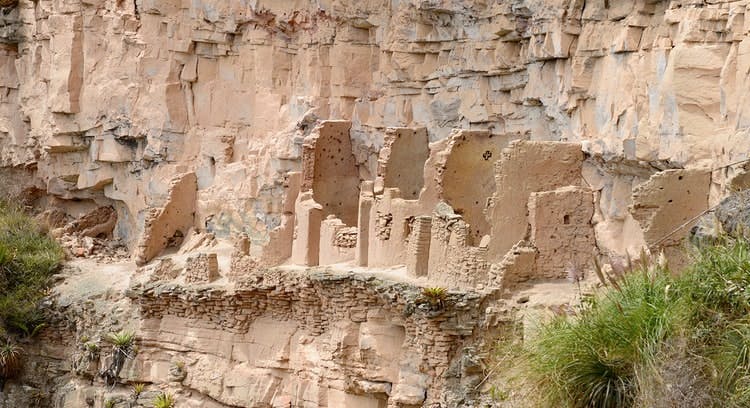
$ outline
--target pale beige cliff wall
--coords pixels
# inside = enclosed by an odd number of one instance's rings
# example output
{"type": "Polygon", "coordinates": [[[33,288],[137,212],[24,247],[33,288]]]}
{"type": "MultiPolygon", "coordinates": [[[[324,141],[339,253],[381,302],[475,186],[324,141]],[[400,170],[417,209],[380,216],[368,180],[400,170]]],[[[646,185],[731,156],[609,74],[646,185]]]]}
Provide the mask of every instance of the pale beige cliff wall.
{"type": "Polygon", "coordinates": [[[318,118],[352,120],[352,145],[363,180],[375,177],[378,153],[387,126],[426,127],[431,142],[447,137],[453,128],[487,129],[493,134],[541,140],[581,141],[586,152],[625,162],[591,172],[601,172],[598,238],[619,251],[637,242],[627,210],[631,188],[660,167],[719,165],[744,157],[750,143],[746,110],[749,28],[745,21],[746,1],[637,1],[613,2],[573,0],[455,1],[193,1],[21,1],[0,20],[3,44],[0,53],[0,160],[6,166],[34,166],[49,195],[113,204],[119,212],[117,234],[133,246],[141,234],[148,207],[164,205],[171,175],[193,170],[198,177],[197,225],[223,235],[244,231],[256,247],[269,241],[269,231],[282,223],[283,174],[301,167],[302,140],[318,118]],[[629,162],[649,162],[636,172],[629,162]],[[623,233],[634,241],[615,243],[623,233]]]}
{"type": "MultiPolygon", "coordinates": [[[[117,214],[113,235],[127,244],[143,268],[128,264],[117,278],[107,269],[88,271],[108,293],[78,297],[59,308],[118,305],[116,325],[79,310],[61,321],[59,333],[44,331],[40,356],[52,355],[59,369],[40,369],[60,381],[50,392],[63,401],[58,406],[79,406],[93,394],[101,407],[107,392],[93,366],[78,373],[66,363],[76,335],[131,327],[145,350],[125,373],[127,381],[147,381],[152,389],[174,389],[193,406],[247,406],[410,407],[440,402],[447,406],[472,406],[484,373],[468,351],[489,345],[511,314],[531,299],[520,292],[537,279],[565,279],[568,263],[579,269],[599,254],[615,258],[638,253],[644,244],[674,255],[693,217],[720,200],[743,165],[723,166],[746,158],[750,142],[747,112],[750,24],[744,20],[750,1],[460,0],[166,0],[24,0],[0,10],[0,188],[65,220],[111,206],[117,214]],[[452,289],[447,307],[431,309],[419,291],[425,285],[452,289]],[[190,360],[187,376],[176,382],[170,366],[175,358],[190,360]],[[342,263],[325,271],[325,284],[307,266],[342,263]],[[265,269],[285,262],[298,265],[265,269]]],[[[564,305],[570,301],[557,290],[547,296],[564,305]]]]}

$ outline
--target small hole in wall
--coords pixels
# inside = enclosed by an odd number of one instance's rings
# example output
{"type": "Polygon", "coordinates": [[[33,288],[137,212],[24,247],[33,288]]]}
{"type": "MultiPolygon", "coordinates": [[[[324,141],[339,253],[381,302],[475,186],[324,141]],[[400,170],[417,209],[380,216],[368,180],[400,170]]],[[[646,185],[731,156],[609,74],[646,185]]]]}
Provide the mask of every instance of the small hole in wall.
{"type": "Polygon", "coordinates": [[[673,201],[674,200],[670,199],[669,198],[668,203],[672,203],[673,201]]]}
{"type": "Polygon", "coordinates": [[[570,215],[565,214],[563,218],[563,224],[567,225],[570,224],[570,215]]]}
{"type": "Polygon", "coordinates": [[[684,176],[680,175],[679,177],[678,175],[678,180],[682,180],[684,176]]]}

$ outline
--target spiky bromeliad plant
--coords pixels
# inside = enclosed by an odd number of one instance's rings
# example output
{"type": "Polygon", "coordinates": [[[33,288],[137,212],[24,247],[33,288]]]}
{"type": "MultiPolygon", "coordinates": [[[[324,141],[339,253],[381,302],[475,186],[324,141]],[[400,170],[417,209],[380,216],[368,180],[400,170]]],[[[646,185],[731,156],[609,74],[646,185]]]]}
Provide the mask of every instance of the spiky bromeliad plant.
{"type": "Polygon", "coordinates": [[[153,408],[174,408],[174,398],[171,394],[165,393],[161,393],[154,399],[153,404],[153,408]]]}
{"type": "Polygon", "coordinates": [[[132,393],[134,398],[138,398],[142,393],[145,389],[146,385],[145,383],[138,382],[140,383],[134,383],[132,386],[132,393]]]}
{"type": "Polygon", "coordinates": [[[11,378],[19,373],[22,366],[22,348],[7,340],[0,348],[0,376],[7,378],[11,378]]]}
{"type": "Polygon", "coordinates": [[[134,346],[135,336],[134,332],[128,331],[122,331],[115,333],[109,333],[105,338],[106,341],[112,344],[112,362],[108,368],[101,373],[101,376],[106,380],[108,384],[113,385],[118,380],[120,372],[126,360],[134,358],[134,346]]]}
{"type": "Polygon", "coordinates": [[[22,355],[23,351],[20,347],[8,340],[6,340],[4,344],[0,345],[0,391],[2,390],[5,380],[16,377],[20,373],[22,366],[22,355]]]}
{"type": "Polygon", "coordinates": [[[423,289],[421,295],[423,300],[428,304],[434,309],[442,309],[445,305],[448,296],[447,289],[440,287],[427,287],[423,289]]]}

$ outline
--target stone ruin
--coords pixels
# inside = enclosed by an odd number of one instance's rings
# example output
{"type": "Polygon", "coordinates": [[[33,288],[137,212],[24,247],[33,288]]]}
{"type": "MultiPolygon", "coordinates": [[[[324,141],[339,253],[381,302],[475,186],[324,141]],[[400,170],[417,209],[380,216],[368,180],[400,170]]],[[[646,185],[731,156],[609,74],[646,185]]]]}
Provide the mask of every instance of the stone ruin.
{"type": "Polygon", "coordinates": [[[514,267],[506,258],[511,249],[520,245],[534,253],[532,270],[526,273],[527,279],[564,278],[560,262],[586,263],[596,254],[592,223],[594,198],[582,175],[584,157],[579,143],[515,141],[483,131],[456,131],[442,141],[429,144],[425,128],[388,128],[377,163],[377,177],[361,181],[349,140],[349,122],[324,120],[305,141],[302,173],[298,191],[287,193],[287,197],[295,197],[293,219],[285,220],[285,229],[293,222],[294,232],[273,244],[292,249],[289,263],[304,266],[329,265],[347,263],[367,268],[400,268],[407,277],[426,277],[432,284],[456,288],[473,288],[479,285],[503,287],[504,269],[514,267]],[[490,269],[496,272],[490,279],[490,269]]]}
{"type": "Polygon", "coordinates": [[[72,258],[53,294],[53,320],[30,352],[35,370],[0,394],[0,406],[30,406],[28,386],[54,397],[57,408],[102,407],[109,397],[124,401],[131,382],[151,384],[134,406],[147,406],[157,391],[177,392],[179,404],[196,407],[479,407],[486,382],[482,357],[496,337],[512,334],[530,310],[564,310],[580,296],[571,280],[591,279],[590,266],[595,257],[608,264],[649,249],[680,266],[682,241],[698,217],[736,189],[748,189],[748,111],[749,1],[642,0],[626,1],[533,0],[483,1],[276,0],[238,1],[0,0],[0,190],[37,212],[40,223],[62,242],[72,258]],[[140,353],[123,368],[121,384],[110,390],[95,377],[105,361],[90,358],[84,347],[108,331],[137,330],[140,353]],[[446,288],[446,299],[431,305],[422,288],[446,288]]]}
{"type": "MultiPolygon", "coordinates": [[[[513,140],[484,131],[457,130],[444,140],[429,144],[425,128],[389,128],[377,162],[377,176],[372,180],[362,180],[350,140],[350,123],[346,121],[321,121],[303,142],[302,171],[289,173],[286,178],[283,220],[258,258],[250,256],[250,243],[246,238],[235,246],[245,247],[232,257],[250,257],[255,268],[288,265],[306,266],[349,265],[373,269],[397,269],[408,278],[425,278],[433,284],[450,288],[513,287],[521,279],[565,279],[565,264],[584,265],[597,255],[592,220],[594,209],[594,193],[583,178],[584,155],[577,143],[513,140]],[[508,272],[517,269],[516,262],[525,262],[525,272],[520,275],[508,272]],[[513,260],[519,251],[530,255],[519,261],[513,260]]],[[[165,207],[150,210],[146,218],[144,233],[136,253],[136,263],[144,264],[169,247],[179,247],[189,230],[199,230],[195,224],[196,177],[193,173],[174,177],[165,207]]],[[[235,279],[252,271],[231,270],[225,273],[235,279]]]]}
{"type": "MultiPolygon", "coordinates": [[[[129,296],[141,306],[143,338],[156,344],[175,343],[192,350],[188,355],[199,374],[186,376],[186,384],[228,404],[280,404],[347,407],[410,407],[433,403],[457,390],[470,394],[474,368],[456,368],[457,344],[476,341],[477,330],[502,331],[516,323],[507,308],[494,309],[499,299],[510,299],[537,282],[569,282],[572,268],[584,278],[594,258],[602,255],[596,232],[596,202],[601,201],[590,161],[580,143],[526,140],[479,130],[455,130],[445,139],[430,143],[425,128],[388,128],[377,161],[377,171],[373,179],[365,179],[351,142],[351,122],[320,120],[303,140],[302,169],[285,175],[281,224],[270,233],[270,241],[257,252],[247,234],[234,238],[228,263],[220,261],[228,252],[212,252],[216,240],[195,222],[195,174],[187,173],[174,177],[165,207],[149,212],[139,254],[138,263],[155,257],[148,281],[131,287],[129,296]],[[446,310],[433,310],[415,289],[386,283],[368,274],[385,271],[390,279],[447,288],[453,293],[475,293],[461,299],[452,297],[446,310]],[[328,366],[314,382],[299,374],[298,368],[328,366]],[[216,371],[243,375],[222,383],[201,376],[216,371]],[[191,327],[191,335],[179,334],[180,327],[191,327]],[[467,317],[467,310],[486,310],[482,313],[467,317]],[[343,389],[329,387],[338,382],[347,384],[343,389]],[[453,380],[444,373],[461,371],[453,380]],[[158,255],[173,246],[173,255],[158,255]],[[303,385],[302,395],[290,390],[303,385]],[[301,330],[309,339],[296,338],[301,330]],[[309,361],[307,354],[322,360],[309,361]]],[[[707,173],[693,170],[666,170],[651,177],[633,192],[632,218],[644,229],[643,240],[675,252],[680,239],[658,240],[707,207],[707,173]],[[689,187],[691,200],[681,203],[678,212],[668,206],[689,187]]],[[[147,353],[132,363],[131,379],[153,382],[169,368],[160,352],[147,353]]]]}

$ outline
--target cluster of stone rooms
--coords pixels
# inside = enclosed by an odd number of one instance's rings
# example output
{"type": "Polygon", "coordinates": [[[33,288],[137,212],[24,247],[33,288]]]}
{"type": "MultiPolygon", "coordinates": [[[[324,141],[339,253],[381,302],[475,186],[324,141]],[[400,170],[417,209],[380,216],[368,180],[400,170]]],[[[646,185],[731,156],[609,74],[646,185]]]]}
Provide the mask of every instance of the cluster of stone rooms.
{"type": "MultiPolygon", "coordinates": [[[[286,173],[280,225],[270,231],[268,243],[259,251],[252,250],[247,236],[238,240],[229,262],[217,262],[215,253],[207,253],[184,263],[191,282],[212,281],[224,275],[230,279],[245,276],[254,269],[284,265],[315,266],[338,265],[401,271],[411,278],[425,277],[430,284],[459,289],[489,287],[507,290],[527,280],[568,278],[571,269],[584,270],[600,252],[621,257],[631,249],[657,246],[678,259],[680,243],[695,216],[708,209],[713,172],[702,168],[654,170],[629,162],[621,165],[620,172],[631,170],[632,174],[603,174],[584,153],[580,143],[527,140],[495,135],[484,130],[455,130],[446,138],[430,144],[426,128],[388,128],[379,154],[375,180],[362,180],[362,172],[352,150],[349,121],[323,120],[304,138],[301,171],[286,173]]],[[[199,239],[179,251],[188,254],[204,248],[198,231],[196,173],[188,172],[174,176],[165,206],[151,209],[145,215],[144,232],[136,250],[136,263],[144,266],[170,246],[180,246],[188,234],[199,239]]],[[[167,256],[155,268],[170,276],[180,274],[167,256]]]]}
{"type": "Polygon", "coordinates": [[[429,144],[426,128],[391,128],[386,131],[384,145],[379,154],[376,179],[362,182],[350,141],[349,121],[323,121],[304,141],[302,171],[289,174],[283,223],[272,234],[263,256],[267,264],[286,263],[309,266],[351,263],[361,267],[384,268],[403,266],[410,277],[426,276],[431,283],[458,288],[486,285],[508,288],[528,278],[564,278],[565,265],[589,263],[595,252],[595,239],[591,221],[594,209],[593,193],[582,179],[583,153],[578,143],[515,140],[478,130],[456,130],[446,139],[429,144]]]}

